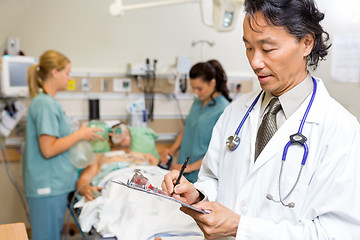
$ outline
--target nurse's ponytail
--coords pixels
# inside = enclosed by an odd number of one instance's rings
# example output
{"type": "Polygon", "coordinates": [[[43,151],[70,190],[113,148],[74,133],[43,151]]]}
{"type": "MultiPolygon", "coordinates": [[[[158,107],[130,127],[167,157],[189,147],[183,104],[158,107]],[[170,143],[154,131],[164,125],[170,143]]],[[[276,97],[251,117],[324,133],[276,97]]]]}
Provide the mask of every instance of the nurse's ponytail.
{"type": "Polygon", "coordinates": [[[208,63],[214,67],[216,74],[215,73],[216,84],[216,88],[215,86],[216,91],[221,92],[221,93],[230,103],[232,100],[232,99],[229,95],[229,90],[227,86],[227,76],[221,64],[216,60],[210,60],[206,62],[208,63]]]}
{"type": "Polygon", "coordinates": [[[37,74],[38,64],[36,64],[29,67],[27,73],[27,77],[29,92],[31,98],[35,97],[38,93],[39,92],[39,88],[42,88],[42,83],[37,74]]]}
{"type": "Polygon", "coordinates": [[[54,50],[48,50],[41,55],[38,64],[33,65],[28,68],[27,75],[28,84],[29,92],[31,98],[35,97],[39,92],[40,88],[46,93],[45,89],[43,89],[43,84],[50,76],[51,70],[55,69],[59,71],[65,68],[66,64],[71,62],[68,58],[62,54],[54,50]]]}

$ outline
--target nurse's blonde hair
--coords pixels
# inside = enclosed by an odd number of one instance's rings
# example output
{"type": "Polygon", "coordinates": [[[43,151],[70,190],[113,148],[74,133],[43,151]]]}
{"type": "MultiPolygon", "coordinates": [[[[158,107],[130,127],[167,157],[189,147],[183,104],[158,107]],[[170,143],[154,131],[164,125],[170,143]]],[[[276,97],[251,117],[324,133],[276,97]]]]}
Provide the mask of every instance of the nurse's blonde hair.
{"type": "Polygon", "coordinates": [[[54,50],[47,50],[40,56],[39,63],[31,66],[28,68],[27,75],[28,86],[31,99],[39,93],[39,89],[41,89],[45,92],[43,88],[43,84],[50,75],[52,70],[55,69],[59,71],[63,70],[70,61],[66,56],[54,50]]]}

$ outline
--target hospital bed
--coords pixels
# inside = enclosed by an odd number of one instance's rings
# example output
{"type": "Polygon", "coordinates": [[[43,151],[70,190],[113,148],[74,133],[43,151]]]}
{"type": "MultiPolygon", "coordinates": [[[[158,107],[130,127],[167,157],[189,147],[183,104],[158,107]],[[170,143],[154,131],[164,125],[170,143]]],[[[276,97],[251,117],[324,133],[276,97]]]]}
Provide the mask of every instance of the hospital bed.
{"type": "Polygon", "coordinates": [[[90,239],[137,239],[142,240],[160,237],[164,240],[187,239],[189,240],[204,239],[203,235],[193,219],[179,210],[181,204],[149,194],[133,190],[115,183],[110,180],[118,180],[125,182],[133,176],[135,170],[140,170],[150,181],[153,186],[160,186],[164,175],[168,172],[156,166],[130,166],[110,172],[97,185],[103,187],[101,195],[94,200],[87,202],[82,198],[73,206],[69,206],[74,217],[82,232],[84,239],[88,238],[87,232],[91,232],[95,228],[97,237],[90,239]],[[82,209],[79,215],[74,211],[82,209]]]}

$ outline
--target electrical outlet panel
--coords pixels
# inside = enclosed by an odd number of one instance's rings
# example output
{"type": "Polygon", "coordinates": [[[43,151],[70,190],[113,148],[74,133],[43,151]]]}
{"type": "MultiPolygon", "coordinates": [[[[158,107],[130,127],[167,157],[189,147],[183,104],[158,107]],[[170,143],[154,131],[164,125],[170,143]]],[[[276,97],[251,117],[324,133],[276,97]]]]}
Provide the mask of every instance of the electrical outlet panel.
{"type": "Polygon", "coordinates": [[[241,92],[242,82],[241,80],[229,80],[228,83],[228,88],[231,94],[232,93],[239,93],[241,92]]]}
{"type": "Polygon", "coordinates": [[[101,81],[101,91],[104,92],[109,92],[111,91],[110,87],[111,89],[111,79],[107,78],[102,78],[101,81]]]}
{"type": "Polygon", "coordinates": [[[114,78],[113,81],[113,91],[116,92],[127,92],[127,93],[131,92],[132,84],[131,85],[132,81],[130,78],[114,78]]]}
{"type": "Polygon", "coordinates": [[[81,90],[84,91],[90,91],[90,79],[88,78],[82,78],[81,81],[81,90]]]}

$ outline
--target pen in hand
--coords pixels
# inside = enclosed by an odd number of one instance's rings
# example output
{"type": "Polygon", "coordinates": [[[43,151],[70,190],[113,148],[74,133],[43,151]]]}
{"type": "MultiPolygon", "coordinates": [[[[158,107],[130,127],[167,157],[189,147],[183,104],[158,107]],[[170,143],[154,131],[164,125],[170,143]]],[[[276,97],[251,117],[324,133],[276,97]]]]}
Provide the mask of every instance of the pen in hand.
{"type": "MultiPolygon", "coordinates": [[[[179,175],[174,185],[174,189],[175,189],[175,186],[178,185],[183,174],[185,169],[187,166],[189,159],[189,157],[187,157],[184,163],[181,168],[179,175]]],[[[170,196],[172,197],[175,192],[174,190],[173,191],[170,196]]]]}

